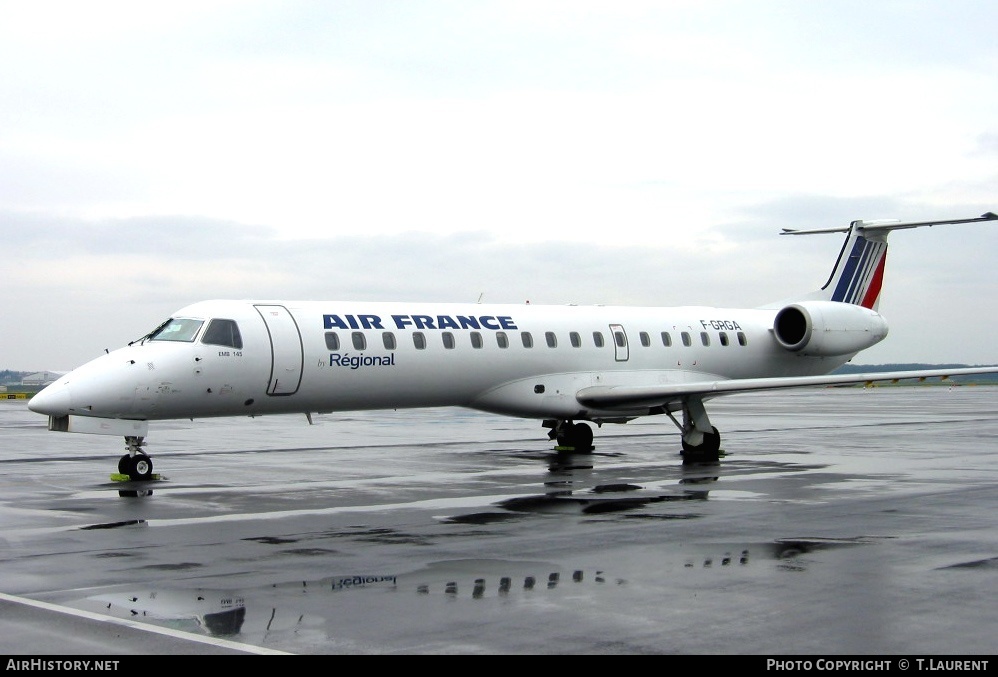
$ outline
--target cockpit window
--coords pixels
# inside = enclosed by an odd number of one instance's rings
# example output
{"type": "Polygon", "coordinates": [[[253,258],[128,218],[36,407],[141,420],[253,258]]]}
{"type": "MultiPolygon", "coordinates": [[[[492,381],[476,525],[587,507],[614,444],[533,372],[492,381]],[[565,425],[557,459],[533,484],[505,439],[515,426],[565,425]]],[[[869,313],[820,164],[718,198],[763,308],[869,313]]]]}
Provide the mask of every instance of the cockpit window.
{"type": "Polygon", "coordinates": [[[213,345],[226,346],[241,350],[243,346],[238,326],[235,321],[226,319],[213,319],[210,322],[202,338],[202,343],[213,345]]]}
{"type": "Polygon", "coordinates": [[[192,342],[199,329],[204,324],[203,320],[184,318],[172,318],[152,334],[148,340],[192,342]]]}

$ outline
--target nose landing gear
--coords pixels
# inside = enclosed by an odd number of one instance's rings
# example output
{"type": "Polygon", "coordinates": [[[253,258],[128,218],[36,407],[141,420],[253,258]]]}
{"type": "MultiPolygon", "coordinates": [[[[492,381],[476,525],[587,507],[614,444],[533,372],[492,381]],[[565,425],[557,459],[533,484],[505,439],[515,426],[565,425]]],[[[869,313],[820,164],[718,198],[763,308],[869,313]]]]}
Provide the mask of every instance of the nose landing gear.
{"type": "Polygon", "coordinates": [[[151,458],[140,449],[144,443],[144,437],[126,436],[125,441],[127,453],[120,458],[118,464],[118,470],[119,474],[128,476],[131,481],[144,481],[153,479],[153,464],[151,458]]]}

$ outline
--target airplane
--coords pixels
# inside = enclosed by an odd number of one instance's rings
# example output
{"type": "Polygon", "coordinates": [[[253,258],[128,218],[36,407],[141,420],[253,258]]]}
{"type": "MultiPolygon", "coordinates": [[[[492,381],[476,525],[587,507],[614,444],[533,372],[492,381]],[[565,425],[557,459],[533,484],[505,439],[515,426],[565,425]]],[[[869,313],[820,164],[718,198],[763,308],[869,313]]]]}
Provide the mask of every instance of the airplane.
{"type": "Polygon", "coordinates": [[[100,356],[56,380],[29,400],[28,409],[49,417],[49,430],[124,436],[126,452],[119,460],[117,473],[127,480],[153,480],[153,461],[143,449],[150,421],[302,413],[312,423],[312,413],[452,406],[541,421],[559,451],[592,452],[593,424],[624,423],[643,416],[665,415],[679,428],[683,463],[718,463],[721,433],[711,423],[705,404],[714,397],[743,392],[998,372],[998,366],[850,374],[830,373],[887,336],[888,323],[878,311],[889,235],[893,230],[998,220],[993,211],[974,218],[903,223],[896,220],[852,221],[848,227],[807,230],[783,229],[785,235],[846,232],[845,240],[827,282],[818,290],[754,308],[602,306],[458,303],[246,300],[207,300],[183,308],[142,338],[100,356]]]}

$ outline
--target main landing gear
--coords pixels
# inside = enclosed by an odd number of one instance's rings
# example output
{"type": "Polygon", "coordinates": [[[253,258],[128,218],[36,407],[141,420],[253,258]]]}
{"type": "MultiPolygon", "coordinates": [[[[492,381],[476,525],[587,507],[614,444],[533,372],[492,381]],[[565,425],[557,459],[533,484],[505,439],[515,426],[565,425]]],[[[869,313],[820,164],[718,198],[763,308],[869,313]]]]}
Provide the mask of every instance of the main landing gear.
{"type": "Polygon", "coordinates": [[[683,420],[681,424],[670,410],[665,412],[682,432],[682,448],[681,455],[684,463],[718,463],[720,456],[720,435],[716,427],[711,425],[702,400],[698,398],[691,397],[683,401],[682,406],[683,420]]]}
{"type": "MultiPolygon", "coordinates": [[[[701,398],[689,397],[680,403],[675,404],[676,410],[682,410],[682,422],[679,421],[672,411],[663,406],[657,413],[666,413],[681,432],[681,454],[684,464],[695,463],[717,464],[721,457],[720,441],[720,432],[711,424],[701,398]]],[[[549,419],[543,421],[542,425],[549,429],[548,438],[557,441],[556,451],[573,451],[577,453],[590,453],[593,449],[593,430],[587,423],[562,420],[549,419]]]]}
{"type": "Polygon", "coordinates": [[[715,463],[719,462],[720,454],[720,435],[716,427],[712,427],[711,433],[701,433],[702,440],[701,444],[695,446],[683,439],[681,455],[684,463],[715,463]]]}
{"type": "Polygon", "coordinates": [[[151,458],[143,452],[141,448],[144,443],[144,437],[126,436],[125,441],[127,453],[120,458],[118,464],[118,472],[123,475],[127,475],[132,481],[145,481],[153,478],[153,464],[151,458]]]}
{"type": "Polygon", "coordinates": [[[583,422],[575,422],[568,420],[544,420],[543,426],[549,428],[548,438],[557,441],[557,451],[573,451],[577,453],[590,453],[593,449],[593,432],[591,427],[583,422]]]}

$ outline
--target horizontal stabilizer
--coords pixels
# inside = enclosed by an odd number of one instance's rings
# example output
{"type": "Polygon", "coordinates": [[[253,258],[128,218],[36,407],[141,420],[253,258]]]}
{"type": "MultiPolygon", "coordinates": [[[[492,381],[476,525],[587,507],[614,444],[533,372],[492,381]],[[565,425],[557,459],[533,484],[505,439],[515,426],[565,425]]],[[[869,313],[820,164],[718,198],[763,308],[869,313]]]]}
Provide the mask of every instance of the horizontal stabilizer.
{"type": "Polygon", "coordinates": [[[966,223],[998,220],[998,214],[987,212],[978,218],[901,223],[896,221],[881,220],[873,221],[854,221],[847,227],[812,229],[805,230],[784,228],[780,235],[799,235],[846,232],[853,226],[859,229],[869,232],[883,232],[887,231],[937,225],[966,223]]]}

